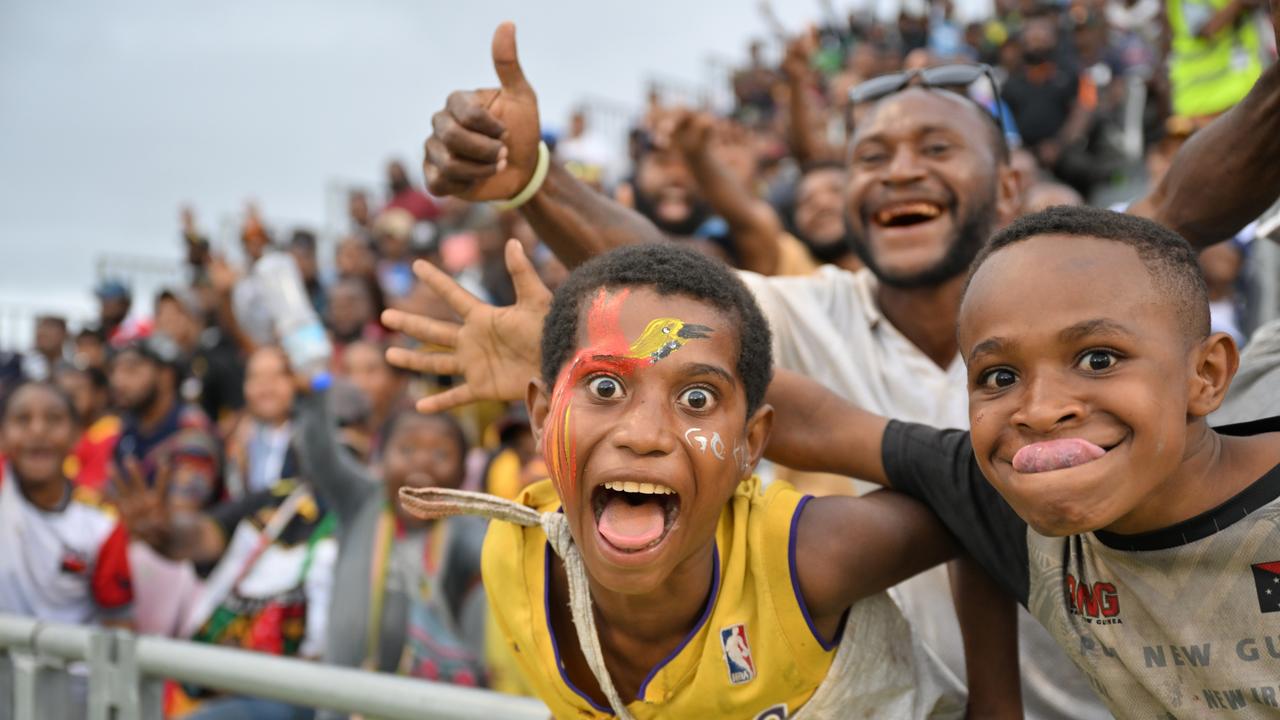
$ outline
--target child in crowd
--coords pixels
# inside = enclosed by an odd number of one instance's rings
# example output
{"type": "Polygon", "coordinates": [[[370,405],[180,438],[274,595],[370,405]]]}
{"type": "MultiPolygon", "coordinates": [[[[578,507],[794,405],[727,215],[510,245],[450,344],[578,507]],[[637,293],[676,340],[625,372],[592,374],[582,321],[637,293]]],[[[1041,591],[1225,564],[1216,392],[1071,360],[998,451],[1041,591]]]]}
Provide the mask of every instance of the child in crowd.
{"type": "Polygon", "coordinates": [[[557,291],[543,330],[541,378],[528,386],[530,417],[552,478],[526,488],[513,504],[491,496],[428,488],[402,489],[405,506],[425,516],[482,510],[506,521],[491,524],[483,555],[483,577],[496,619],[529,684],[557,717],[682,718],[764,718],[862,716],[917,718],[934,711],[935,690],[914,677],[906,623],[883,590],[952,556],[951,540],[925,508],[897,493],[879,492],[864,498],[803,496],[783,481],[764,488],[752,472],[769,438],[774,413],[763,401],[772,370],[769,329],[748,290],[726,267],[676,244],[627,247],[585,263],[557,291]]]}
{"type": "Polygon", "coordinates": [[[330,390],[303,395],[299,400],[296,424],[300,462],[324,503],[335,510],[339,551],[325,660],[335,664],[416,676],[431,680],[476,686],[488,684],[484,654],[485,596],[480,584],[480,551],[485,523],[471,517],[425,524],[393,504],[401,487],[427,485],[455,488],[462,483],[467,444],[459,425],[448,415],[423,416],[411,411],[401,411],[387,421],[380,479],[339,445],[337,428],[328,403],[330,390]]]}
{"type": "Polygon", "coordinates": [[[107,509],[86,500],[81,492],[64,473],[64,461],[70,454],[80,430],[72,401],[53,383],[30,381],[12,388],[0,409],[0,593],[0,611],[61,623],[95,623],[127,625],[131,622],[132,587],[127,553],[128,533],[107,509]]]}
{"type": "Polygon", "coordinates": [[[877,481],[926,503],[976,559],[1046,626],[1118,717],[1201,717],[1228,710],[1236,717],[1275,717],[1280,703],[1280,417],[1215,429],[1204,418],[1221,403],[1239,363],[1235,344],[1226,333],[1211,333],[1205,284],[1190,245],[1172,231],[1147,220],[1096,209],[1058,207],[1020,220],[995,235],[974,265],[960,312],[959,339],[969,378],[971,431],[945,430],[888,420],[850,406],[820,386],[795,375],[781,375],[768,395],[779,416],[769,455],[784,463],[877,481]]]}

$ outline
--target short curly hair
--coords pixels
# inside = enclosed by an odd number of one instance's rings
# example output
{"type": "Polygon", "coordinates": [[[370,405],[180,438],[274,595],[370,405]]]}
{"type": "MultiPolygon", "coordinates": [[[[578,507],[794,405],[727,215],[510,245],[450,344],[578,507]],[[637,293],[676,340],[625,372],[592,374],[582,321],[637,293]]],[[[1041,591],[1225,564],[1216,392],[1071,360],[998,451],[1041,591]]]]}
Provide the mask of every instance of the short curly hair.
{"type": "Polygon", "coordinates": [[[1040,212],[1024,216],[996,233],[977,256],[971,266],[965,292],[979,268],[993,255],[1006,247],[1034,237],[1053,235],[1096,238],[1132,246],[1169,304],[1176,305],[1188,337],[1197,340],[1210,334],[1210,318],[1207,288],[1195,251],[1187,241],[1177,233],[1149,219],[1086,206],[1054,206],[1040,212]]]}
{"type": "Polygon", "coordinates": [[[626,246],[596,257],[574,270],[555,294],[544,325],[542,340],[542,378],[547,387],[552,387],[563,365],[571,358],[577,347],[584,300],[599,289],[615,290],[627,287],[648,287],[661,296],[679,295],[703,302],[715,308],[735,323],[739,340],[737,370],[745,389],[748,417],[763,403],[766,390],[772,376],[772,337],[768,324],[753,296],[743,282],[724,264],[674,242],[626,246]]]}

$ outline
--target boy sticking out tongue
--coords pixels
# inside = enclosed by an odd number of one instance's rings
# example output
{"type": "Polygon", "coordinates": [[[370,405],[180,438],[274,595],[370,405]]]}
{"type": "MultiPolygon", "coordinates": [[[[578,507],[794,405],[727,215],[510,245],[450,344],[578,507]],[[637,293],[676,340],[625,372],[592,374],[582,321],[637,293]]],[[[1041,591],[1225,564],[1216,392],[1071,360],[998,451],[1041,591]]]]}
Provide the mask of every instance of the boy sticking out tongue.
{"type": "Polygon", "coordinates": [[[1237,350],[1229,334],[1211,333],[1205,285],[1191,247],[1174,232],[1149,221],[1096,209],[1058,207],[1021,219],[997,234],[975,261],[960,312],[959,339],[968,372],[971,433],[890,421],[849,406],[811,381],[781,373],[768,394],[778,416],[769,454],[782,462],[874,480],[926,502],[974,557],[1048,628],[1117,717],[1202,717],[1229,710],[1233,717],[1276,717],[1280,703],[1280,417],[1224,428],[1210,428],[1205,417],[1218,407],[1238,366],[1237,350]],[[815,426],[837,430],[819,437],[800,431],[815,426]]]}

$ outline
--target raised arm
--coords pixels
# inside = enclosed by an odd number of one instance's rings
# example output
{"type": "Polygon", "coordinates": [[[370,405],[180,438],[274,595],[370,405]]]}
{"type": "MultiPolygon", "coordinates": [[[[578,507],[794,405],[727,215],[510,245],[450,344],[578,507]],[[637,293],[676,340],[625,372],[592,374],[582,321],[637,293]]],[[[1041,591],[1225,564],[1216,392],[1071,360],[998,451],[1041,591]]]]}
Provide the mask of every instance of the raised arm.
{"type": "MultiPolygon", "coordinates": [[[[438,196],[455,195],[471,201],[502,201],[516,197],[532,181],[538,164],[540,128],[536,95],[522,72],[516,50],[514,24],[502,23],[495,31],[492,48],[493,62],[501,87],[455,92],[449,96],[446,107],[432,117],[433,132],[425,143],[424,173],[429,191],[438,196]]],[[[552,162],[540,188],[520,209],[533,228],[567,266],[573,267],[595,254],[630,243],[663,241],[664,235],[646,219],[576,180],[564,169],[552,162]]]]}
{"type": "Polygon", "coordinates": [[[740,176],[721,159],[715,147],[715,119],[707,113],[681,112],[674,117],[671,139],[684,157],[696,181],[711,208],[726,221],[729,226],[742,268],[764,275],[773,275],[777,270],[779,254],[779,237],[783,231],[781,220],[771,205],[753,193],[740,176]]]}
{"type": "Polygon", "coordinates": [[[798,470],[827,472],[856,478],[881,485],[889,485],[881,455],[883,435],[889,420],[856,407],[815,381],[793,372],[778,369],[767,391],[766,401],[774,407],[775,421],[765,455],[768,459],[798,470]]]}
{"type": "MultiPolygon", "coordinates": [[[[1131,207],[1130,212],[1157,221],[1178,232],[1196,247],[1204,247],[1230,237],[1269,208],[1280,195],[1280,63],[1272,63],[1241,102],[1194,135],[1177,153],[1169,170],[1159,184],[1131,207]]],[[[1280,0],[1270,0],[1272,25],[1280,36],[1280,0]]]]}
{"type": "Polygon", "coordinates": [[[295,427],[293,441],[303,473],[325,506],[336,512],[340,522],[349,525],[370,494],[379,492],[381,487],[352,456],[341,448],[336,424],[329,409],[327,391],[306,393],[299,397],[295,414],[295,427]]]}
{"type": "Polygon", "coordinates": [[[839,157],[839,151],[830,147],[815,126],[812,96],[814,89],[814,72],[810,65],[817,43],[816,29],[811,30],[788,43],[782,67],[788,93],[787,109],[788,113],[787,134],[788,144],[794,157],[801,165],[819,160],[826,160],[839,157]]]}

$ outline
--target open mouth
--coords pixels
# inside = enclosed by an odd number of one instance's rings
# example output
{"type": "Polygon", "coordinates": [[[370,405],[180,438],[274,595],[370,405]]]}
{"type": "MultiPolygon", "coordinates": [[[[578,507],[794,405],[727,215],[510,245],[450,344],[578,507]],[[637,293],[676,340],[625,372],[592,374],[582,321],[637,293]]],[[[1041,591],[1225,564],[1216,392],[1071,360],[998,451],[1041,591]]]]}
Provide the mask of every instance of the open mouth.
{"type": "Polygon", "coordinates": [[[1015,471],[1025,474],[1032,474],[1077,467],[1095,461],[1117,446],[1119,442],[1104,447],[1080,438],[1064,438],[1028,444],[1019,449],[1013,457],[1011,463],[1015,471]]]}
{"type": "Polygon", "coordinates": [[[621,553],[638,553],[659,546],[670,532],[679,514],[680,502],[678,494],[671,488],[661,484],[648,482],[610,481],[597,486],[592,493],[592,505],[598,533],[607,544],[621,553]]]}
{"type": "Polygon", "coordinates": [[[884,227],[903,227],[927,222],[937,218],[942,214],[943,208],[938,204],[926,201],[913,201],[890,204],[875,212],[872,218],[877,225],[884,227]]]}

